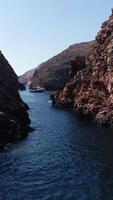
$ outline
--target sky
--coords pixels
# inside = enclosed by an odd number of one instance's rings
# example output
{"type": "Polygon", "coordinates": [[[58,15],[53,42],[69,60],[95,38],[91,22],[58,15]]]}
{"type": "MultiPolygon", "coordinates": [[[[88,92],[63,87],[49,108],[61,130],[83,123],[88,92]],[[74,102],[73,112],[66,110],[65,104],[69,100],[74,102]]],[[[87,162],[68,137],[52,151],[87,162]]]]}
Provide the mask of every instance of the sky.
{"type": "Polygon", "coordinates": [[[0,48],[2,52],[8,60],[18,75],[22,74],[28,70],[37,66],[41,63],[45,61],[65,49],[69,46],[75,43],[93,40],[100,29],[102,23],[108,18],[111,13],[111,9],[113,6],[113,0],[100,0],[96,1],[86,0],[0,0],[0,48]]]}

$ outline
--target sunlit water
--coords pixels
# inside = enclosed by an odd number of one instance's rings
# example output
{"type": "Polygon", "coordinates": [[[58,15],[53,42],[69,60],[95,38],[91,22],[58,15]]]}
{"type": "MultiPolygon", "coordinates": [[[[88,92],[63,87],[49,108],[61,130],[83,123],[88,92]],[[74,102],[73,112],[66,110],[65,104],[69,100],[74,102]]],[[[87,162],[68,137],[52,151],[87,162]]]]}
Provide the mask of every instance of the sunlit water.
{"type": "Polygon", "coordinates": [[[69,111],[56,109],[52,107],[49,101],[49,97],[47,92],[41,93],[31,93],[27,92],[21,92],[21,95],[24,100],[31,108],[29,112],[32,121],[31,125],[35,128],[35,131],[29,134],[29,135],[25,140],[17,142],[16,144],[12,144],[0,154],[0,200],[102,200],[113,200],[113,169],[112,171],[113,163],[113,149],[112,130],[97,127],[93,124],[83,121],[77,120],[73,113],[69,111]]]}

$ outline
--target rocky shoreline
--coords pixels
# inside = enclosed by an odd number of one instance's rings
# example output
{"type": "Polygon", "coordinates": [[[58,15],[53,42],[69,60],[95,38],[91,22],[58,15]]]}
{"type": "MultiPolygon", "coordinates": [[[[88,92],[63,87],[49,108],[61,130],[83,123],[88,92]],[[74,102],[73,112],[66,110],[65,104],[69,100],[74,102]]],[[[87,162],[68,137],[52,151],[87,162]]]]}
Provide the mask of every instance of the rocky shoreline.
{"type": "Polygon", "coordinates": [[[19,88],[18,78],[14,71],[8,62],[5,58],[3,54],[0,51],[0,149],[2,149],[7,143],[16,141],[18,139],[25,137],[30,129],[29,125],[30,123],[29,114],[28,116],[27,110],[29,109],[27,105],[24,103],[20,97],[18,90],[19,88]]]}
{"type": "Polygon", "coordinates": [[[108,20],[103,23],[101,29],[98,33],[93,44],[92,51],[88,59],[83,59],[83,57],[76,58],[71,64],[70,77],[70,81],[66,85],[63,90],[55,92],[52,96],[53,101],[56,106],[65,107],[70,107],[74,109],[76,113],[80,116],[84,116],[92,119],[99,124],[106,126],[113,126],[113,9],[112,13],[108,20]],[[78,62],[81,60],[83,62],[78,62]]]}

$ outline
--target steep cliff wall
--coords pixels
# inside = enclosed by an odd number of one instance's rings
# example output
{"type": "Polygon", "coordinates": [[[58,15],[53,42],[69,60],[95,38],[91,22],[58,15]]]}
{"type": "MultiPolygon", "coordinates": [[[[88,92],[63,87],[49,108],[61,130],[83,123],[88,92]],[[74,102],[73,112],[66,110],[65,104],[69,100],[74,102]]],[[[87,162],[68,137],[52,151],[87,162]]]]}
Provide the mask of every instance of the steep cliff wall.
{"type": "Polygon", "coordinates": [[[79,62],[78,65],[75,58],[74,64],[75,62],[75,66],[74,67],[70,67],[74,74],[72,79],[71,79],[69,83],[68,82],[63,90],[63,91],[55,93],[54,96],[56,104],[62,106],[73,107],[76,112],[80,115],[84,115],[91,118],[91,117],[98,123],[106,125],[113,125],[113,10],[111,15],[108,20],[103,23],[101,29],[97,35],[93,47],[92,52],[87,61],[85,61],[86,68],[84,69],[80,69],[79,66],[79,62]],[[78,73],[75,69],[76,73],[75,74],[74,69],[74,68],[78,69],[78,73]]]}
{"type": "Polygon", "coordinates": [[[5,58],[3,54],[0,51],[0,147],[2,147],[5,143],[14,141],[15,140],[18,138],[24,137],[27,134],[29,127],[30,120],[27,112],[28,106],[22,101],[18,92],[18,88],[19,84],[18,83],[18,78],[14,71],[8,62],[5,58]]]}

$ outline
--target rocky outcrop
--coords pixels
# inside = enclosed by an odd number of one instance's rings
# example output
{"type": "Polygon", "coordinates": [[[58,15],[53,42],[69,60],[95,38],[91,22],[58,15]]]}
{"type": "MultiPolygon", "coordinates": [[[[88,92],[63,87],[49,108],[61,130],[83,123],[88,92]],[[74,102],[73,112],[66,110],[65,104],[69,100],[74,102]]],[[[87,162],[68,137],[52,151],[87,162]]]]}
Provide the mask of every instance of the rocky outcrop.
{"type": "Polygon", "coordinates": [[[19,83],[18,82],[18,78],[17,76],[8,62],[5,58],[3,54],[0,51],[0,147],[4,146],[7,142],[11,142],[16,140],[16,139],[24,137],[28,133],[30,121],[27,111],[28,110],[28,106],[22,101],[18,92],[19,83]]]}
{"type": "Polygon", "coordinates": [[[113,125],[113,10],[111,15],[108,20],[103,23],[101,29],[97,35],[93,47],[92,52],[87,60],[84,61],[84,66],[87,66],[83,69],[81,69],[80,64],[79,62],[78,64],[76,58],[73,62],[73,67],[71,62],[71,68],[73,75],[70,80],[66,85],[63,90],[58,92],[54,93],[54,101],[57,105],[62,106],[70,107],[74,108],[74,109],[79,116],[84,116],[90,118],[91,118],[100,124],[107,125],[105,126],[113,125]]]}
{"type": "Polygon", "coordinates": [[[32,88],[36,88],[38,86],[42,86],[47,90],[53,90],[62,89],[69,80],[70,79],[69,75],[70,61],[71,60],[75,59],[77,55],[79,56],[83,56],[87,57],[89,54],[91,50],[92,44],[93,46],[93,41],[91,42],[87,42],[76,44],[73,45],[68,48],[52,58],[38,66],[38,68],[36,69],[32,79],[30,87],[32,88]]]}

